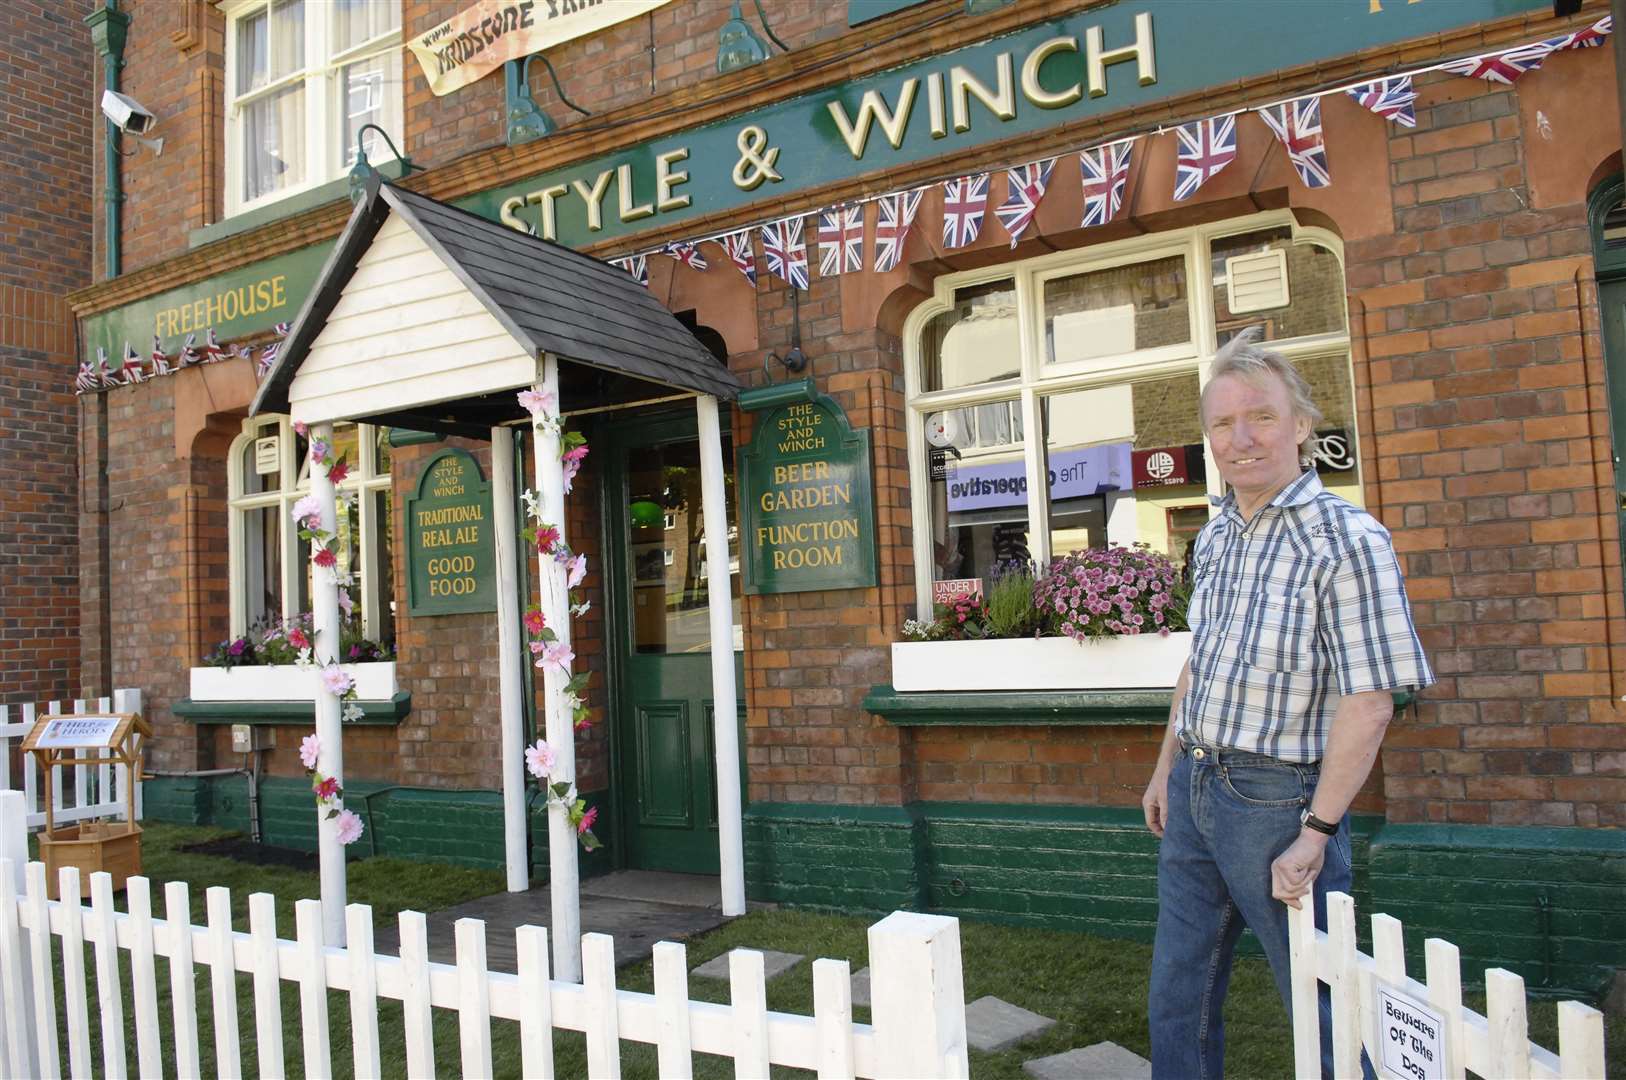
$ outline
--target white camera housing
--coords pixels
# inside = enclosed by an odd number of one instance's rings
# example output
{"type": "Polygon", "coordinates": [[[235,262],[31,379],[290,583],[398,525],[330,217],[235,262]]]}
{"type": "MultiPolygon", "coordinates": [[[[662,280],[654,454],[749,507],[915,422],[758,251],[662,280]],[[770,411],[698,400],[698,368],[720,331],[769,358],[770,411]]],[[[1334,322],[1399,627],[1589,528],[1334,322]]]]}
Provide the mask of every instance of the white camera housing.
{"type": "Polygon", "coordinates": [[[105,90],[101,102],[101,108],[105,116],[122,131],[134,135],[140,135],[150,130],[157,122],[156,117],[148,110],[133,99],[116,91],[105,90]]]}

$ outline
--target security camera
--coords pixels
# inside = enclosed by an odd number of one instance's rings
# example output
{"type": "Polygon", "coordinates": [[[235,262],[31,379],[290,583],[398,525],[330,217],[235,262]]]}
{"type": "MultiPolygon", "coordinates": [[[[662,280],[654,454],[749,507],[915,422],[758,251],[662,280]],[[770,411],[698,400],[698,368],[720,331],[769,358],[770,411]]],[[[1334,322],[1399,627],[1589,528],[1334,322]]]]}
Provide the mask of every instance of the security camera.
{"type": "Polygon", "coordinates": [[[142,135],[150,129],[158,122],[152,113],[133,99],[121,93],[109,89],[105,91],[101,101],[101,108],[105,116],[122,131],[134,135],[142,135]]]}

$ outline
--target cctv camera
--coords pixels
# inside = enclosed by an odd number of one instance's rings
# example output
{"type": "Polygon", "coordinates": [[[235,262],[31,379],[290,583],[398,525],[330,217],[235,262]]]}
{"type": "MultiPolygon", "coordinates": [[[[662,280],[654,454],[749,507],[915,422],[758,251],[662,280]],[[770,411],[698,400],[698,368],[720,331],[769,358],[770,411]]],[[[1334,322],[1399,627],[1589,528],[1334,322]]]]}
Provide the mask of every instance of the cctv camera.
{"type": "Polygon", "coordinates": [[[157,121],[153,114],[132,98],[113,90],[105,90],[101,102],[101,108],[105,116],[122,131],[134,135],[140,135],[151,129],[157,121]]]}

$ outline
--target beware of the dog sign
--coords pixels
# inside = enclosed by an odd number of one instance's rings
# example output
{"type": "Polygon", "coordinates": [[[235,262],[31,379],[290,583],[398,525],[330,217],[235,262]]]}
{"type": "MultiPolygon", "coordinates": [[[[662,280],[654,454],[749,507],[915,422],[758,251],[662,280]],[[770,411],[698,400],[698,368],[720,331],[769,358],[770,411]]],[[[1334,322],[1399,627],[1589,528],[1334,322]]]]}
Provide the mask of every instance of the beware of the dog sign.
{"type": "Polygon", "coordinates": [[[1443,1080],[1446,1074],[1446,1034],[1444,1018],[1431,1007],[1393,984],[1378,981],[1374,983],[1381,1070],[1384,1076],[1399,1080],[1443,1080]]]}

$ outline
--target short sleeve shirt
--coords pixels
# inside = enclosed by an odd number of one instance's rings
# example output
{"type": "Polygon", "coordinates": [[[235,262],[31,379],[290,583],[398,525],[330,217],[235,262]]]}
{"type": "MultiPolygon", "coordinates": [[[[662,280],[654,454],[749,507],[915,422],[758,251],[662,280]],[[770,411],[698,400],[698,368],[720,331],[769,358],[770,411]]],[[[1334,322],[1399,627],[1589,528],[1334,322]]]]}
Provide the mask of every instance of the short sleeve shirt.
{"type": "Polygon", "coordinates": [[[1193,589],[1187,616],[1194,634],[1189,687],[1178,716],[1178,729],[1199,742],[1299,762],[1320,761],[1340,696],[1369,691],[1418,690],[1435,681],[1414,627],[1404,584],[1388,531],[1369,514],[1325,490],[1314,471],[1306,471],[1245,522],[1230,494],[1190,549],[1193,589]]]}

